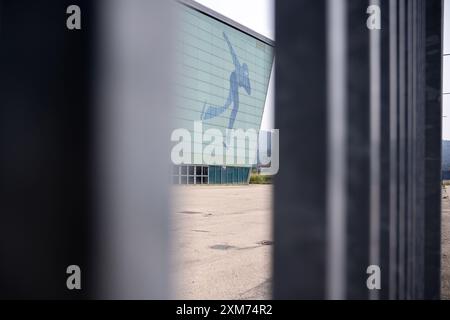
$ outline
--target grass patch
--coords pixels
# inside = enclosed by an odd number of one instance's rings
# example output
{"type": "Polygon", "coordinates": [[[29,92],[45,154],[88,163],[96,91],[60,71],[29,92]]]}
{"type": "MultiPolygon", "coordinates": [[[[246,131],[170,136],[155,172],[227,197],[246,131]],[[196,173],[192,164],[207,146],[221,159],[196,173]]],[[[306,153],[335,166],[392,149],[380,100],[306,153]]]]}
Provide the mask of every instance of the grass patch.
{"type": "Polygon", "coordinates": [[[261,175],[256,173],[252,173],[250,179],[250,184],[271,184],[272,182],[272,178],[271,176],[261,175]]]}

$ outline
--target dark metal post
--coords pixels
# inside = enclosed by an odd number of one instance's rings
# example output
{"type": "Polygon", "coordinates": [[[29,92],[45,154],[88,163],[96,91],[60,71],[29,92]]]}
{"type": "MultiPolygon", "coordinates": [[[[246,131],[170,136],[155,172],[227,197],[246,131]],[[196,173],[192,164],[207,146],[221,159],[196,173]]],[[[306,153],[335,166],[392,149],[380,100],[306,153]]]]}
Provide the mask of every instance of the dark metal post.
{"type": "Polygon", "coordinates": [[[275,298],[387,299],[439,299],[440,277],[440,175],[441,117],[441,45],[442,9],[441,0],[343,0],[337,1],[296,1],[295,5],[277,2],[277,42],[276,125],[280,130],[280,171],[275,182],[275,231],[274,292],[275,298]],[[381,268],[381,290],[370,289],[366,282],[369,276],[366,271],[371,264],[381,268]],[[369,6],[379,7],[381,14],[381,31],[366,24],[370,14],[376,13],[369,6]],[[330,34],[336,27],[347,31],[340,47],[330,34]],[[344,132],[347,138],[344,142],[334,137],[344,132]],[[340,167],[333,162],[340,161],[343,154],[346,162],[340,167]],[[338,271],[343,265],[347,271],[343,274],[338,271]],[[332,58],[345,52],[342,59],[332,58]],[[341,117],[339,112],[345,112],[345,117],[341,117]],[[344,81],[344,87],[336,79],[344,81]]]}

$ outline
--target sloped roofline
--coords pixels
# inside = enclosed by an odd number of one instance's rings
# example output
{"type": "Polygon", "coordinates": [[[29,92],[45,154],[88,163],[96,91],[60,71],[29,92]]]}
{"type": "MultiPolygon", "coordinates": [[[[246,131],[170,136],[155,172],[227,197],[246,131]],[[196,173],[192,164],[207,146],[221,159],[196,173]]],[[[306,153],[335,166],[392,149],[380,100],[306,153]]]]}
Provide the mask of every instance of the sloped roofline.
{"type": "Polygon", "coordinates": [[[193,0],[176,0],[180,3],[209,16],[236,29],[249,35],[273,47],[275,46],[275,42],[272,40],[231,19],[203,5],[193,0]]]}

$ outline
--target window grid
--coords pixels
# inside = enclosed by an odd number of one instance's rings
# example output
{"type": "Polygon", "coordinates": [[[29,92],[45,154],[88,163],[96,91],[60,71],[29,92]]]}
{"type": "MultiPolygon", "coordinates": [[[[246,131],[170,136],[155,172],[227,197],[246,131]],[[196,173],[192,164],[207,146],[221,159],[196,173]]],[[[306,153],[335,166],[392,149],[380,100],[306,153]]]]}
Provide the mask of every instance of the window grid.
{"type": "Polygon", "coordinates": [[[174,166],[172,176],[172,184],[179,184],[186,185],[209,184],[209,175],[208,177],[209,170],[208,166],[184,165],[174,166]]]}

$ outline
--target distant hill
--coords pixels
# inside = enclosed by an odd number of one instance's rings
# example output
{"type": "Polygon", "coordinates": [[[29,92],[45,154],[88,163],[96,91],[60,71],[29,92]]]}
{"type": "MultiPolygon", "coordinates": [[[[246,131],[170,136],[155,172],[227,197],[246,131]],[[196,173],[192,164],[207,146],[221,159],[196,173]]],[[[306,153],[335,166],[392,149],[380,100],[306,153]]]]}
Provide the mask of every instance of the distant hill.
{"type": "Polygon", "coordinates": [[[450,141],[442,141],[442,179],[445,180],[450,180],[450,141]]]}

